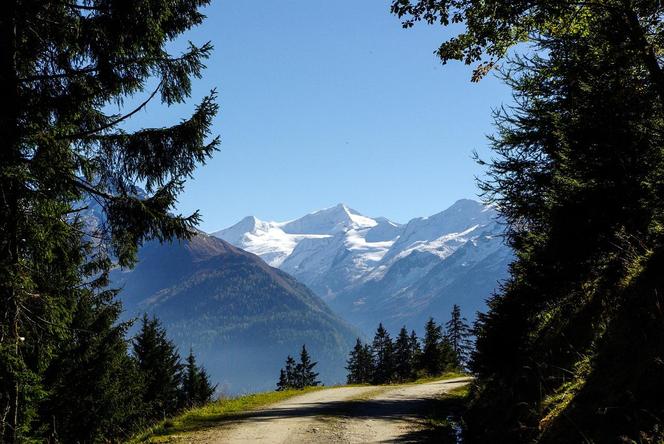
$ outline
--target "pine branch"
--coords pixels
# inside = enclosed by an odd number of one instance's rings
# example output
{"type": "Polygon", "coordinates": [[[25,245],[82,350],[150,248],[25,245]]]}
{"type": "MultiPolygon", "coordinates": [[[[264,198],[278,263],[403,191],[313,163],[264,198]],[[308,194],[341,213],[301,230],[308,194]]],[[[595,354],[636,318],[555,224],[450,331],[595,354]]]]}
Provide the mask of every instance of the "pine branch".
{"type": "Polygon", "coordinates": [[[56,138],[57,140],[74,139],[82,139],[95,134],[104,130],[112,127],[126,120],[134,115],[144,108],[155,96],[163,84],[163,79],[154,91],[150,95],[148,98],[132,111],[110,122],[95,129],[82,132],[74,134],[68,136],[64,136],[56,138]]]}

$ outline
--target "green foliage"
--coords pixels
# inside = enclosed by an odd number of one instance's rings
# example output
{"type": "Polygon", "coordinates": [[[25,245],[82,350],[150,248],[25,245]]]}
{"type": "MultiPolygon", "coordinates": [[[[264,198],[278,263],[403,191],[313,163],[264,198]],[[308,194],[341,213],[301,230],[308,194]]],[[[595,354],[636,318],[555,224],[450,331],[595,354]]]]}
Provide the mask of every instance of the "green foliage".
{"type": "Polygon", "coordinates": [[[496,112],[497,133],[491,140],[496,157],[485,164],[489,178],[481,184],[488,200],[497,203],[506,223],[506,236],[518,257],[511,267],[511,277],[490,301],[488,313],[477,320],[477,350],[471,364],[478,377],[467,419],[471,441],[488,442],[498,437],[505,442],[661,442],[662,434],[664,379],[661,363],[664,320],[659,301],[663,283],[654,270],[661,270],[664,175],[663,127],[664,81],[661,58],[664,35],[661,20],[664,9],[659,1],[552,2],[444,1],[439,2],[395,0],[392,10],[404,18],[407,27],[418,21],[465,24],[463,33],[443,44],[439,53],[444,61],[455,59],[479,63],[476,80],[516,42],[529,41],[530,56],[507,59],[501,76],[515,92],[515,107],[496,112]]]}
{"type": "Polygon", "coordinates": [[[426,323],[425,330],[426,334],[422,346],[414,330],[409,335],[405,325],[400,331],[396,341],[392,341],[388,332],[381,323],[378,327],[372,344],[363,344],[359,338],[350,353],[347,362],[347,380],[349,384],[385,384],[412,381],[422,381],[438,378],[442,375],[463,375],[458,356],[448,338],[448,334],[444,335],[441,327],[432,318],[426,323]]]}
{"type": "Polygon", "coordinates": [[[205,369],[197,365],[193,351],[190,350],[185,368],[181,378],[182,380],[180,392],[181,402],[187,408],[201,405],[210,402],[217,386],[210,383],[210,379],[205,369]]]}
{"type": "Polygon", "coordinates": [[[134,371],[121,338],[126,326],[116,324],[119,309],[110,293],[103,291],[112,262],[131,266],[138,246],[146,240],[190,236],[199,216],[173,215],[173,206],[186,178],[215,151],[219,139],[206,140],[217,108],[213,93],[203,100],[190,119],[171,127],[126,131],[125,123],[156,96],[166,105],[183,102],[191,92],[191,79],[200,76],[211,45],[192,46],[182,54],[170,55],[165,46],[204,19],[199,10],[207,0],[166,0],[129,2],[110,0],[55,2],[12,0],[4,2],[0,22],[0,154],[0,363],[0,439],[4,442],[55,439],[65,442],[87,442],[115,439],[129,432],[137,406],[131,399],[134,371]],[[96,227],[88,227],[84,213],[92,204],[100,207],[106,222],[96,227]],[[157,85],[140,105],[129,109],[124,102],[140,94],[152,82],[157,85]],[[145,185],[148,194],[138,196],[137,185],[145,185]],[[110,105],[117,105],[118,114],[109,114],[110,105]]]}
{"type": "Polygon", "coordinates": [[[160,324],[159,320],[155,318],[150,319],[144,314],[140,331],[133,340],[133,352],[143,384],[142,396],[145,407],[145,415],[152,420],[162,419],[178,410],[180,402],[179,395],[179,389],[181,382],[181,373],[183,369],[178,352],[175,346],[166,336],[166,332],[160,324]]]}
{"type": "Polygon", "coordinates": [[[359,337],[357,339],[356,344],[350,353],[347,362],[346,370],[348,371],[347,382],[349,384],[366,384],[371,383],[373,374],[373,355],[370,346],[367,344],[363,344],[359,337]]]}
{"type": "Polygon", "coordinates": [[[322,384],[317,380],[318,374],[313,370],[317,363],[312,361],[305,345],[303,345],[300,355],[300,362],[296,363],[290,354],[287,358],[285,367],[280,371],[280,375],[276,390],[280,391],[294,389],[303,389],[309,387],[314,387],[322,384]]]}
{"type": "Polygon", "coordinates": [[[372,383],[377,384],[384,384],[393,381],[395,371],[394,352],[394,345],[389,334],[380,322],[373,340],[371,349],[373,354],[374,371],[373,372],[372,383]]]}
{"type": "Polygon", "coordinates": [[[450,320],[445,324],[446,338],[456,356],[457,367],[466,367],[473,348],[471,340],[471,329],[467,323],[466,319],[462,316],[459,305],[454,304],[451,314],[450,320]]]}
{"type": "Polygon", "coordinates": [[[415,376],[417,362],[416,359],[416,347],[419,347],[418,341],[416,336],[409,336],[408,332],[405,326],[403,326],[400,331],[395,342],[394,347],[395,374],[397,380],[402,381],[412,380],[415,376]]]}

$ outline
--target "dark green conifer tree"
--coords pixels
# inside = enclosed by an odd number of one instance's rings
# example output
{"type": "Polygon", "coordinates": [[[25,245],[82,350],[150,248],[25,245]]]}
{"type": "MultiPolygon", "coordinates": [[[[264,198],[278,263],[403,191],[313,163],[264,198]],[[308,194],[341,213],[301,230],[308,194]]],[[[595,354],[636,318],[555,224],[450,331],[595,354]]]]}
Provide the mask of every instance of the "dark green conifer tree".
{"type": "Polygon", "coordinates": [[[351,352],[350,352],[346,368],[348,371],[347,380],[348,384],[363,384],[371,382],[373,373],[373,365],[372,352],[370,346],[367,344],[363,344],[361,340],[357,338],[356,344],[351,352]]]}
{"type": "Polygon", "coordinates": [[[301,389],[307,387],[316,386],[321,385],[317,378],[319,374],[313,371],[318,362],[312,362],[311,358],[307,350],[305,345],[303,345],[300,355],[300,362],[296,365],[295,372],[295,388],[301,389]]]}
{"type": "Polygon", "coordinates": [[[372,381],[375,384],[385,384],[392,381],[395,373],[394,362],[394,345],[389,334],[380,322],[373,340],[372,347],[374,367],[374,371],[372,381]]]}
{"type": "Polygon", "coordinates": [[[180,386],[182,382],[182,372],[183,368],[176,346],[166,337],[166,332],[160,324],[159,320],[155,318],[149,319],[146,313],[142,319],[141,329],[133,340],[133,351],[143,383],[143,400],[147,418],[155,419],[162,419],[178,410],[180,403],[180,386]]]}
{"type": "Polygon", "coordinates": [[[281,391],[288,390],[290,387],[287,376],[286,370],[283,367],[280,371],[279,379],[277,383],[277,391],[281,391]]]}
{"type": "Polygon", "coordinates": [[[409,341],[413,363],[413,370],[416,374],[421,367],[421,359],[422,351],[419,339],[415,331],[416,330],[412,330],[409,337],[409,341]]]}
{"type": "Polygon", "coordinates": [[[296,388],[297,382],[297,364],[294,358],[289,355],[286,360],[285,368],[284,370],[285,372],[287,385],[285,386],[288,388],[296,388]]]}
{"type": "Polygon", "coordinates": [[[401,382],[407,381],[413,379],[415,374],[413,348],[411,339],[405,326],[403,326],[395,342],[394,350],[395,372],[396,378],[401,382]]]}
{"type": "Polygon", "coordinates": [[[205,369],[197,365],[193,351],[190,349],[181,379],[180,400],[182,406],[189,408],[202,405],[211,401],[213,395],[216,389],[216,385],[211,384],[207,373],[205,369]]]}
{"type": "MultiPolygon", "coordinates": [[[[52,1],[6,0],[0,18],[0,208],[0,440],[8,443],[37,439],[56,422],[64,430],[73,430],[77,424],[64,424],[65,419],[46,407],[58,389],[48,384],[63,384],[71,379],[55,377],[46,382],[46,375],[64,375],[77,370],[50,367],[73,364],[76,358],[61,353],[94,353],[83,342],[105,341],[109,333],[107,323],[91,324],[88,339],[74,331],[74,312],[81,303],[111,305],[112,301],[87,294],[99,292],[98,281],[116,260],[122,266],[132,265],[137,247],[145,240],[190,236],[199,216],[184,217],[172,214],[176,196],[197,165],[209,157],[218,145],[218,139],[206,140],[217,108],[212,95],[203,99],[191,117],[170,127],[128,130],[127,121],[156,98],[166,105],[183,102],[190,95],[192,78],[200,75],[212,45],[191,46],[182,54],[169,55],[165,46],[205,18],[199,10],[208,0],[164,0],[130,2],[118,0],[52,1]],[[78,216],[94,200],[101,206],[104,222],[91,234],[78,216]],[[135,186],[145,186],[147,194],[139,197],[135,186]],[[46,410],[57,417],[41,416],[46,410]],[[150,84],[151,89],[135,102],[150,84]]],[[[101,386],[78,384],[70,389],[86,399],[97,396],[101,386]]],[[[91,424],[100,419],[76,418],[100,431],[118,429],[111,425],[100,427],[91,424]]],[[[123,393],[105,405],[125,409],[123,393]]],[[[79,415],[96,415],[95,411],[82,409],[79,415]]],[[[115,439],[97,435],[94,440],[115,439]]]]}
{"type": "Polygon", "coordinates": [[[440,374],[444,370],[444,365],[441,348],[443,340],[442,327],[436,324],[433,318],[430,318],[425,325],[425,333],[422,350],[421,361],[421,367],[428,375],[433,376],[440,374]]]}
{"type": "Polygon", "coordinates": [[[474,400],[466,417],[471,442],[494,442],[497,436],[504,442],[662,442],[664,382],[661,366],[664,337],[664,313],[661,309],[664,255],[663,227],[664,153],[664,82],[662,21],[664,5],[657,1],[560,2],[515,0],[461,1],[393,0],[393,11],[404,18],[406,27],[421,19],[430,23],[457,24],[462,33],[447,40],[438,51],[443,60],[479,62],[476,79],[482,76],[518,43],[529,52],[527,57],[516,56],[504,64],[504,79],[515,93],[515,106],[496,113],[497,132],[491,141],[495,153],[486,164],[488,181],[480,183],[488,200],[498,204],[506,226],[506,238],[517,254],[509,279],[489,301],[489,312],[477,322],[477,349],[471,366],[477,375],[474,400]]]}
{"type": "Polygon", "coordinates": [[[451,318],[445,325],[445,337],[449,343],[455,355],[456,367],[461,368],[465,368],[472,352],[471,329],[466,320],[461,314],[460,307],[455,303],[451,312],[451,318]]]}
{"type": "Polygon", "coordinates": [[[142,396],[143,387],[142,380],[135,361],[129,356],[125,335],[129,324],[116,322],[121,308],[119,302],[112,302],[115,291],[106,291],[98,294],[88,293],[84,296],[94,299],[78,301],[71,326],[73,339],[62,352],[58,354],[44,375],[44,385],[50,388],[49,396],[43,404],[41,415],[53,419],[43,433],[44,438],[56,442],[94,442],[99,436],[127,438],[145,424],[142,396]],[[82,412],[95,412],[95,414],[82,414],[82,412]],[[123,406],[118,408],[118,402],[123,406]]]}

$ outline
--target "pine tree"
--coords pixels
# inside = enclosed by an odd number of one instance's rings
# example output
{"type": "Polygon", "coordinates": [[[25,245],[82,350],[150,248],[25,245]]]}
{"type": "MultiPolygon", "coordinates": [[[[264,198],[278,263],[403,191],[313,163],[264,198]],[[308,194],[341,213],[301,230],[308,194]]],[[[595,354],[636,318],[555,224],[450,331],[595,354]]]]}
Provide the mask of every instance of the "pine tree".
{"type": "Polygon", "coordinates": [[[460,307],[454,303],[450,319],[445,325],[445,336],[449,342],[452,349],[455,355],[456,367],[463,368],[467,366],[472,350],[472,343],[470,339],[471,333],[471,329],[467,323],[466,319],[462,317],[460,307]]]}
{"type": "Polygon", "coordinates": [[[393,380],[395,371],[394,366],[393,344],[389,334],[380,322],[373,340],[372,347],[374,367],[374,372],[372,380],[373,384],[385,384],[390,382],[393,380]]]}
{"type": "Polygon", "coordinates": [[[350,352],[346,368],[348,371],[347,380],[348,384],[363,384],[371,382],[373,373],[373,366],[372,351],[368,344],[362,344],[361,340],[357,338],[356,344],[351,352],[350,352]]]}
{"type": "Polygon", "coordinates": [[[143,424],[144,408],[142,401],[143,384],[136,363],[129,355],[125,336],[130,323],[116,323],[121,307],[118,302],[110,302],[116,292],[108,291],[97,295],[87,294],[95,300],[82,300],[78,302],[71,327],[73,332],[70,344],[54,360],[44,376],[45,385],[50,388],[50,395],[43,405],[42,415],[53,419],[44,435],[47,440],[62,442],[94,442],[98,436],[127,438],[143,424]],[[94,416],[81,412],[95,412],[94,416]]]}
{"type": "Polygon", "coordinates": [[[205,404],[210,401],[216,389],[216,385],[214,386],[210,383],[208,374],[204,368],[197,365],[193,351],[191,348],[189,353],[181,380],[182,380],[180,392],[181,405],[188,408],[205,404]]]}
{"type": "Polygon", "coordinates": [[[415,330],[412,330],[409,338],[409,342],[411,351],[412,359],[412,366],[415,374],[421,367],[421,360],[422,352],[419,339],[416,334],[415,330]]]}
{"type": "MultiPolygon", "coordinates": [[[[170,127],[129,131],[126,122],[158,97],[166,106],[182,102],[190,95],[192,78],[200,76],[212,45],[191,46],[182,54],[170,55],[165,46],[205,18],[199,10],[208,0],[158,0],[147,2],[122,2],[103,0],[57,2],[6,0],[0,15],[0,204],[0,441],[11,443],[42,438],[43,431],[52,428],[54,416],[43,416],[54,395],[69,378],[45,378],[49,375],[76,373],[76,368],[54,368],[85,361],[89,356],[73,357],[71,352],[94,353],[102,349],[86,348],[72,324],[80,303],[92,303],[91,310],[113,310],[111,300],[95,297],[113,262],[131,267],[138,246],[148,239],[164,240],[191,236],[199,214],[186,217],[173,214],[173,206],[186,178],[217,149],[218,139],[206,140],[217,108],[213,94],[203,99],[191,117],[170,127]],[[102,224],[90,233],[81,213],[97,201],[104,215],[102,224]],[[137,106],[131,103],[151,84],[156,85],[137,106]],[[139,196],[137,185],[146,186],[147,195],[139,196]]],[[[107,380],[101,378],[98,386],[81,384],[69,388],[84,398],[95,397],[107,380]]],[[[109,334],[106,323],[89,325],[90,342],[101,341],[109,334]]],[[[63,430],[75,429],[78,424],[64,424],[65,417],[52,412],[63,430]]],[[[113,403],[117,411],[107,417],[123,414],[123,393],[113,403]]],[[[95,415],[95,410],[83,410],[80,416],[95,415]]],[[[97,435],[94,440],[111,440],[115,437],[97,435]]],[[[87,417],[66,420],[99,421],[87,417]]],[[[117,430],[114,425],[96,429],[117,430]]],[[[124,376],[119,374],[114,384],[119,384],[124,376]]]]}
{"type": "Polygon", "coordinates": [[[295,374],[296,374],[295,381],[295,387],[299,389],[307,387],[316,386],[320,385],[320,381],[317,380],[318,374],[312,370],[317,364],[317,362],[312,362],[305,345],[303,345],[300,355],[300,362],[296,365],[295,374]]]}
{"type": "Polygon", "coordinates": [[[421,367],[428,375],[433,376],[440,374],[443,370],[443,360],[441,351],[441,347],[443,340],[442,327],[436,324],[432,317],[430,318],[425,326],[425,334],[423,342],[423,348],[421,358],[421,367]]]}
{"type": "Polygon", "coordinates": [[[280,370],[280,375],[279,380],[277,384],[278,390],[284,390],[298,388],[302,388],[299,386],[300,380],[299,373],[299,367],[294,358],[290,355],[288,355],[286,360],[285,367],[280,370]]]}
{"type": "Polygon", "coordinates": [[[412,345],[412,341],[405,326],[403,326],[395,342],[394,350],[395,372],[397,379],[402,382],[413,379],[415,373],[414,370],[414,351],[412,345]]]}
{"type": "Polygon", "coordinates": [[[289,355],[286,360],[285,371],[286,375],[287,387],[290,388],[296,388],[298,379],[297,372],[297,364],[294,358],[289,355]]]}
{"type": "Polygon", "coordinates": [[[280,371],[279,379],[277,383],[277,391],[281,391],[288,390],[290,387],[286,371],[283,367],[280,371]]]}
{"type": "Polygon", "coordinates": [[[175,346],[166,336],[166,332],[155,317],[151,319],[144,314],[140,331],[133,340],[133,351],[144,386],[143,397],[147,417],[154,419],[162,419],[166,416],[177,411],[180,403],[180,390],[182,366],[179,355],[175,346]]]}

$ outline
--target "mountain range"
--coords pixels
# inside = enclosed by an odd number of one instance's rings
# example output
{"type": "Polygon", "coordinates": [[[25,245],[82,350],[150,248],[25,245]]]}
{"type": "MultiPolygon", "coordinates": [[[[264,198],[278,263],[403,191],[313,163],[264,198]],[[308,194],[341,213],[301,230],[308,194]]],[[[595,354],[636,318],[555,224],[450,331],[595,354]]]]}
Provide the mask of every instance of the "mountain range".
{"type": "Polygon", "coordinates": [[[405,325],[419,329],[429,316],[442,320],[447,318],[453,304],[458,303],[468,318],[473,318],[476,311],[484,309],[486,299],[505,277],[513,255],[501,236],[502,230],[496,209],[465,198],[458,201],[449,208],[432,216],[416,218],[405,224],[400,224],[383,217],[369,217],[343,204],[315,212],[287,222],[262,221],[250,215],[231,227],[215,232],[214,236],[259,256],[270,265],[286,272],[305,284],[321,297],[343,318],[358,326],[368,334],[382,321],[391,331],[405,325]]]}

